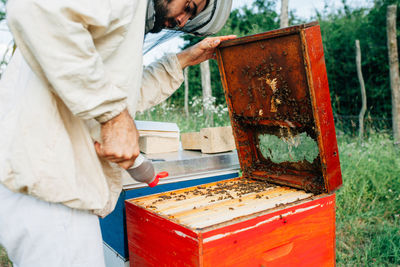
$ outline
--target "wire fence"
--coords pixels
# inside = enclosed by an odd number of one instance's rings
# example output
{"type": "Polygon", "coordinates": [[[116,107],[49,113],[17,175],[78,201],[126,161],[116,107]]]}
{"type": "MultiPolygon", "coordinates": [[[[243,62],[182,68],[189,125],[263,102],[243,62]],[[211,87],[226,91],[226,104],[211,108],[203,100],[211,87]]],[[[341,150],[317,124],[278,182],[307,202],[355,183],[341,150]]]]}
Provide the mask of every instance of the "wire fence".
{"type": "MultiPolygon", "coordinates": [[[[334,114],[334,118],[336,127],[337,134],[348,134],[352,136],[357,136],[359,132],[359,115],[352,115],[334,114]]],[[[369,133],[382,132],[387,132],[392,130],[392,120],[391,118],[371,116],[369,113],[364,119],[364,132],[368,135],[369,133]]]]}

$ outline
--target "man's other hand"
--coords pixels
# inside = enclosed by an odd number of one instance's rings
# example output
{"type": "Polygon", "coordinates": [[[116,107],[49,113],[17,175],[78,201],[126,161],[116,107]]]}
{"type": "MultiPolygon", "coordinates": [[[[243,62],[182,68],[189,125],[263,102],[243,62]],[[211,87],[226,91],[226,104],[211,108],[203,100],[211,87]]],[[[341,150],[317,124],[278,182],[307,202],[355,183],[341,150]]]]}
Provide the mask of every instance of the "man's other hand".
{"type": "Polygon", "coordinates": [[[215,55],[216,49],[222,41],[231,40],[229,39],[234,39],[237,37],[234,35],[227,36],[213,37],[206,38],[200,42],[193,46],[188,48],[177,54],[178,59],[181,65],[182,69],[186,67],[198,64],[209,59],[215,59],[215,55]]]}
{"type": "Polygon", "coordinates": [[[101,135],[102,143],[95,142],[95,148],[98,156],[118,164],[121,168],[127,169],[133,165],[135,160],[140,153],[139,146],[139,134],[134,122],[127,110],[123,110],[119,115],[101,125],[101,135]]]}

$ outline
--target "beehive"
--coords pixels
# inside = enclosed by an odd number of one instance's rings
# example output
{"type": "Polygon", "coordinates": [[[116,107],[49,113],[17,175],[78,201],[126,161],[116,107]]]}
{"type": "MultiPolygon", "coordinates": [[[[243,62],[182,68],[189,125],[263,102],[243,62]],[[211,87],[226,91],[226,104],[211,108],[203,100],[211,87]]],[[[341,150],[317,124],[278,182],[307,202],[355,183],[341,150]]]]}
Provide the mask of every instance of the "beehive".
{"type": "Polygon", "coordinates": [[[269,184],[259,181],[237,178],[223,181],[131,200],[127,202],[128,243],[130,254],[130,266],[260,266],[334,266],[335,254],[335,195],[314,195],[301,190],[269,184]]]}
{"type": "Polygon", "coordinates": [[[333,192],[342,184],[336,139],[320,31],[318,23],[310,23],[228,41],[221,44],[217,53],[219,66],[243,176],[239,178],[132,200],[127,203],[128,235],[131,266],[335,266],[335,196],[333,192]]]}

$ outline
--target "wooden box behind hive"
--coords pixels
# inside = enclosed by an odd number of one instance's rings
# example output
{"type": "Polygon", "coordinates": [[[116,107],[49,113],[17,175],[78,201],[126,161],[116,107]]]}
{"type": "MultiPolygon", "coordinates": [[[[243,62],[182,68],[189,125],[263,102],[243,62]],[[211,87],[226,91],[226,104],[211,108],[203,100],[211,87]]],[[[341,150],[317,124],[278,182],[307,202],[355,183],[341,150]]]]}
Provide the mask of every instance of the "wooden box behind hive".
{"type": "Polygon", "coordinates": [[[126,202],[128,239],[131,266],[266,266],[335,266],[335,195],[314,195],[301,190],[268,184],[258,181],[237,178],[219,182],[130,200],[126,202]]]}
{"type": "Polygon", "coordinates": [[[135,123],[139,132],[139,144],[141,152],[148,154],[166,153],[178,151],[179,149],[179,129],[176,123],[161,122],[149,121],[141,121],[135,120],[135,123]]]}

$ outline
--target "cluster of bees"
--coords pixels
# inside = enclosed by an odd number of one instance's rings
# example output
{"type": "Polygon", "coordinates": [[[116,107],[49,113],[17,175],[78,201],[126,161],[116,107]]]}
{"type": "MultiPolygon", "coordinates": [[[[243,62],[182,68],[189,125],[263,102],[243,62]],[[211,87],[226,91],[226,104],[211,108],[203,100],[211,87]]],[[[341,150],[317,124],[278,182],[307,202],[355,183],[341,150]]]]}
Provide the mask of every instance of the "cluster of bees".
{"type": "Polygon", "coordinates": [[[180,193],[174,192],[167,193],[159,196],[156,200],[152,202],[152,206],[149,206],[149,208],[157,208],[153,205],[166,200],[170,200],[181,201],[188,199],[189,196],[203,196],[206,198],[212,198],[209,203],[220,201],[228,199],[239,199],[239,202],[241,202],[240,198],[244,195],[251,194],[256,194],[254,198],[261,198],[261,194],[257,194],[263,192],[275,186],[267,183],[264,181],[251,180],[249,179],[243,178],[238,180],[230,182],[220,183],[222,182],[217,183],[213,186],[209,187],[202,186],[198,186],[193,189],[188,191],[184,191],[180,193]]]}

